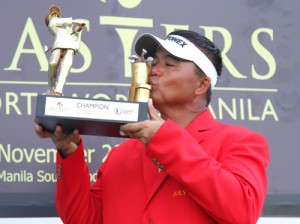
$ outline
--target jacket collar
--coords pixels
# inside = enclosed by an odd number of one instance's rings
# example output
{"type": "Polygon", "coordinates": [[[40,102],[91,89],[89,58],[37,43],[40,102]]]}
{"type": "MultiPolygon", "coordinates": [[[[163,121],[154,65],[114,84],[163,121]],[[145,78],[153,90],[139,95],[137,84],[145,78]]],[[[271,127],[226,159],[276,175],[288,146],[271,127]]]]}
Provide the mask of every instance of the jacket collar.
{"type": "Polygon", "coordinates": [[[202,137],[201,132],[212,129],[213,128],[217,126],[217,122],[213,117],[209,109],[207,109],[200,114],[194,119],[191,122],[186,128],[186,129],[195,139],[199,141],[202,137]]]}

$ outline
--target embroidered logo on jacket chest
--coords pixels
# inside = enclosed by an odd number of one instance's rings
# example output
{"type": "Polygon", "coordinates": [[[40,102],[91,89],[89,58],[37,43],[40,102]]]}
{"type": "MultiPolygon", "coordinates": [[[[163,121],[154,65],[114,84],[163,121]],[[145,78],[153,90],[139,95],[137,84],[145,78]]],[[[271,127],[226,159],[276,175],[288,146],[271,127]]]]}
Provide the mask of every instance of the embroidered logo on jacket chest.
{"type": "Polygon", "coordinates": [[[173,192],[173,197],[178,197],[187,196],[187,190],[185,189],[178,189],[173,192]]]}

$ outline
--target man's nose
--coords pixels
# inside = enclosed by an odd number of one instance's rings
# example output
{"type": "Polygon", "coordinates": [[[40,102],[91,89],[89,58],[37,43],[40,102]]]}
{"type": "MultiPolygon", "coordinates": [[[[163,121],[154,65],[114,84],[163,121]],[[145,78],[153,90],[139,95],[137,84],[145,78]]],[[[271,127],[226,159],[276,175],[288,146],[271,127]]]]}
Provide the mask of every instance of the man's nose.
{"type": "Polygon", "coordinates": [[[151,66],[149,74],[150,78],[152,76],[161,76],[162,74],[162,72],[160,67],[157,63],[157,65],[151,66]]]}

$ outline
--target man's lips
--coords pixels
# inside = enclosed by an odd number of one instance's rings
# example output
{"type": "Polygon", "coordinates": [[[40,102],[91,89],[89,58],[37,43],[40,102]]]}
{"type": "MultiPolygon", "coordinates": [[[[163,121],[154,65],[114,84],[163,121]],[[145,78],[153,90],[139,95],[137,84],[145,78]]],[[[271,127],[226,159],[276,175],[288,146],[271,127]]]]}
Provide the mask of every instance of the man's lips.
{"type": "Polygon", "coordinates": [[[149,79],[148,84],[152,86],[150,87],[152,87],[156,86],[155,82],[150,78],[149,79]]]}
{"type": "Polygon", "coordinates": [[[149,83],[151,87],[151,89],[155,89],[157,86],[157,85],[153,83],[149,83]]]}

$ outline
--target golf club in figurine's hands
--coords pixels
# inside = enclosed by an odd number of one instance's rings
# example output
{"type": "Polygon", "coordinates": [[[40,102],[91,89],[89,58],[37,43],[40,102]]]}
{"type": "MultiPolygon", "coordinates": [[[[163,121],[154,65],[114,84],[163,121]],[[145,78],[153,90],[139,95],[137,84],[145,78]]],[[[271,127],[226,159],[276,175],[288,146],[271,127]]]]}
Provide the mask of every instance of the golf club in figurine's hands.
{"type": "Polygon", "coordinates": [[[45,22],[48,29],[51,34],[55,39],[52,47],[45,52],[51,51],[51,55],[49,60],[48,79],[48,91],[43,94],[50,95],[54,95],[63,96],[63,91],[64,85],[66,84],[67,78],[73,63],[74,56],[79,49],[80,45],[82,32],[85,25],[84,23],[80,23],[75,21],[71,18],[61,18],[61,11],[59,7],[52,5],[49,10],[48,14],[46,15],[45,22]],[[68,32],[67,27],[73,28],[73,25],[76,25],[75,29],[71,32],[68,32]]]}

